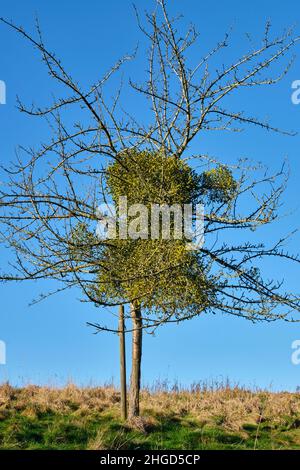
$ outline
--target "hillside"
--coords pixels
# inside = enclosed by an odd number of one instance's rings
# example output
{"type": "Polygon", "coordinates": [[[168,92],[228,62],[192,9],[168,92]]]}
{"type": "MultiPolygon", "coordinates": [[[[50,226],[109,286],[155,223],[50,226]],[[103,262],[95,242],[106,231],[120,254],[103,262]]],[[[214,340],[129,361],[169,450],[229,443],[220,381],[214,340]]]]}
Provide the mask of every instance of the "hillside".
{"type": "Polygon", "coordinates": [[[7,449],[179,449],[300,449],[300,394],[284,392],[252,391],[243,388],[224,386],[214,387],[196,386],[189,390],[182,390],[177,387],[167,390],[162,387],[157,387],[152,390],[142,390],[142,417],[128,424],[123,424],[119,418],[119,392],[113,386],[82,388],[71,385],[62,388],[30,386],[16,388],[4,383],[0,388],[0,449],[7,449]]]}

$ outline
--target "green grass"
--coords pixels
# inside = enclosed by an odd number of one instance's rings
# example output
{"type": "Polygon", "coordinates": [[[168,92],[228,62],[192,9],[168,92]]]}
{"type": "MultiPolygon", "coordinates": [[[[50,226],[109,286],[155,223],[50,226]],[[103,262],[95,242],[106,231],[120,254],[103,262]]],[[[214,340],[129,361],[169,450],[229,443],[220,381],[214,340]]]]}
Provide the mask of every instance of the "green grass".
{"type": "Polygon", "coordinates": [[[74,413],[65,414],[53,413],[41,413],[37,416],[24,416],[14,410],[3,416],[0,422],[0,449],[7,449],[98,449],[151,449],[155,450],[162,449],[260,449],[300,449],[300,432],[299,423],[288,423],[284,426],[275,427],[266,422],[257,425],[245,424],[239,432],[233,432],[225,429],[221,423],[212,425],[198,421],[194,418],[189,416],[179,417],[170,415],[166,417],[155,416],[155,422],[146,431],[137,429],[121,423],[113,413],[100,413],[94,412],[84,417],[79,417],[74,413]]]}

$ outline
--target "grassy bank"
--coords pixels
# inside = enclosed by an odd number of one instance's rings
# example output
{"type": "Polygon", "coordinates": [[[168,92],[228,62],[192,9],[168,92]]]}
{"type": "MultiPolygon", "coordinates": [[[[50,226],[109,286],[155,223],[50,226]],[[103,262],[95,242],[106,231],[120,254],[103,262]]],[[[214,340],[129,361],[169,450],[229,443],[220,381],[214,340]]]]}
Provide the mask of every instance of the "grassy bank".
{"type": "Polygon", "coordinates": [[[123,424],[119,418],[119,391],[112,387],[79,388],[73,385],[60,388],[29,386],[15,389],[6,383],[0,387],[0,449],[7,449],[192,449],[300,449],[300,394],[292,393],[274,393],[263,391],[254,392],[236,387],[223,386],[214,388],[196,387],[191,390],[166,390],[158,388],[154,390],[144,390],[142,396],[142,417],[128,424],[123,424]]]}

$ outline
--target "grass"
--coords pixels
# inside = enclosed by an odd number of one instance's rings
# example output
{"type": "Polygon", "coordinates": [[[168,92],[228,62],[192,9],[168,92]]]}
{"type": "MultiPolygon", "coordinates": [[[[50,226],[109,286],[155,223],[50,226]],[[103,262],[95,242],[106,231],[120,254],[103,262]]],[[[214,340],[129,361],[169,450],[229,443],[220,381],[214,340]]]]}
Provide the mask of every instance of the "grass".
{"type": "Polygon", "coordinates": [[[162,386],[142,391],[142,416],[129,423],[123,423],[119,417],[119,406],[120,398],[118,390],[112,387],[81,388],[71,385],[62,388],[29,386],[17,389],[5,383],[0,388],[0,449],[115,449],[119,450],[132,449],[200,449],[300,449],[300,394],[287,392],[275,393],[264,391],[251,391],[243,388],[220,385],[209,387],[200,385],[189,390],[183,390],[176,387],[172,389],[162,386]]]}

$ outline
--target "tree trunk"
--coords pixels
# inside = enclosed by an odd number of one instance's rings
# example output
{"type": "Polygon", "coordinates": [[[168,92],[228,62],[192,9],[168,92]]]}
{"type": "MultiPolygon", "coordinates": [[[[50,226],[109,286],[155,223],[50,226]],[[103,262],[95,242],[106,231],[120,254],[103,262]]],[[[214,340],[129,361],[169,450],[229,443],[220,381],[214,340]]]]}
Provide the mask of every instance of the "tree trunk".
{"type": "Polygon", "coordinates": [[[120,304],[119,311],[119,326],[118,331],[119,329],[120,349],[120,376],[121,398],[121,415],[122,419],[127,420],[127,397],[126,374],[126,353],[125,336],[124,313],[124,306],[120,304]]]}
{"type": "Polygon", "coordinates": [[[130,389],[129,412],[129,417],[131,418],[139,415],[140,410],[139,407],[140,392],[141,376],[141,369],[142,347],[142,325],[141,310],[139,305],[135,301],[131,306],[131,313],[133,329],[132,336],[132,361],[131,378],[130,389]]]}

